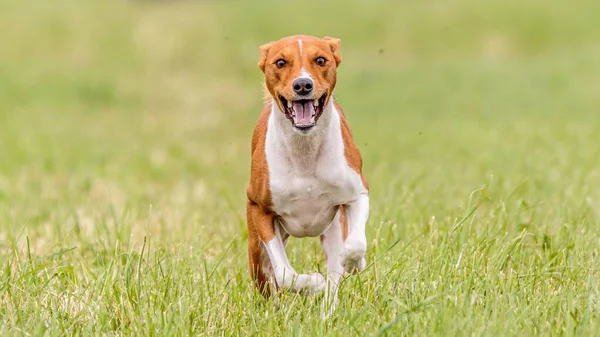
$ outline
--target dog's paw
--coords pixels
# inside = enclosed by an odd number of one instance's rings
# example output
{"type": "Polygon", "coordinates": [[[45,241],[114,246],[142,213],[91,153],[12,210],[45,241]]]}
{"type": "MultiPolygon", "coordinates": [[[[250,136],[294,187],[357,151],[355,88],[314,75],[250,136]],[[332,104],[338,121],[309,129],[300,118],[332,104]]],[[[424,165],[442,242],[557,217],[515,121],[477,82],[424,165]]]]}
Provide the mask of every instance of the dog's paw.
{"type": "Polygon", "coordinates": [[[314,295],[319,293],[323,291],[326,287],[327,283],[325,279],[322,274],[317,272],[310,274],[298,274],[295,280],[294,285],[294,289],[298,292],[304,295],[314,295]]]}
{"type": "Polygon", "coordinates": [[[344,245],[344,249],[342,255],[342,265],[346,273],[355,274],[362,271],[366,266],[366,261],[364,257],[366,252],[366,242],[357,240],[347,240],[344,245]]]}

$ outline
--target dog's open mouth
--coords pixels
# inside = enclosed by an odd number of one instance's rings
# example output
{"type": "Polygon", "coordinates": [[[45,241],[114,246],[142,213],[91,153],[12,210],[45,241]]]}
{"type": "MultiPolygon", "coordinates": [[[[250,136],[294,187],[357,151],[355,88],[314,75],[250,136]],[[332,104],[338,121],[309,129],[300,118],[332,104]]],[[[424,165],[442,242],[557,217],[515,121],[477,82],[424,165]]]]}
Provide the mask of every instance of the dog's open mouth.
{"type": "Polygon", "coordinates": [[[292,101],[287,100],[281,96],[278,96],[285,110],[286,117],[291,120],[294,127],[302,131],[306,131],[315,126],[318,119],[323,112],[325,101],[327,97],[327,94],[323,94],[319,99],[309,100],[308,99],[292,101]]]}

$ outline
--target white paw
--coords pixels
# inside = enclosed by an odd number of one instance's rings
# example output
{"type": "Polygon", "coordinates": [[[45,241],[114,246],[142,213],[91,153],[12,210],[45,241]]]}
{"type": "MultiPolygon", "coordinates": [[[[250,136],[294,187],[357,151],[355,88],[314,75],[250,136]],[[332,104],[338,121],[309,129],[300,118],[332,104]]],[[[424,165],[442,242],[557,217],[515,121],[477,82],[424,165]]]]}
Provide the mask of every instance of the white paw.
{"type": "Polygon", "coordinates": [[[294,270],[288,269],[280,269],[275,272],[275,280],[277,285],[282,289],[288,289],[288,290],[306,295],[312,295],[320,292],[325,289],[327,284],[324,277],[320,273],[304,274],[297,274],[294,270]]]}
{"type": "Polygon", "coordinates": [[[313,295],[319,293],[324,290],[327,284],[325,279],[322,274],[318,273],[313,273],[311,274],[298,274],[295,279],[294,286],[294,290],[304,295],[313,295]]]}
{"type": "Polygon", "coordinates": [[[366,266],[366,261],[364,257],[366,252],[366,242],[361,240],[347,240],[344,245],[344,249],[342,255],[342,265],[346,273],[350,273],[354,274],[363,270],[366,266]]]}

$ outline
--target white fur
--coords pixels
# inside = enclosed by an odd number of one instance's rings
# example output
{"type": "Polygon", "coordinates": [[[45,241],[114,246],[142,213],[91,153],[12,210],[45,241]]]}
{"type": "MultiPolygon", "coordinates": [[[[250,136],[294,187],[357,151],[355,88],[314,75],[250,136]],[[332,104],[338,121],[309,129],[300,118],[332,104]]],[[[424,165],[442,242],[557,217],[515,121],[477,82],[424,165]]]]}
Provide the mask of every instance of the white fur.
{"type": "Polygon", "coordinates": [[[368,195],[360,176],[349,166],[344,155],[344,147],[340,124],[340,116],[330,100],[313,131],[308,134],[301,134],[295,130],[276,104],[273,105],[268,127],[265,147],[273,209],[278,216],[284,229],[294,237],[318,236],[325,232],[335,216],[338,204],[344,205],[357,201],[361,195],[368,195]]]}
{"type": "Polygon", "coordinates": [[[302,48],[303,50],[302,43],[302,39],[298,39],[299,51],[301,57],[302,55],[302,48]]]}
{"type": "Polygon", "coordinates": [[[296,78],[297,79],[304,78],[311,79],[312,81],[312,77],[309,72],[306,71],[305,68],[301,68],[301,70],[299,74],[296,78]]]}
{"type": "MultiPolygon", "coordinates": [[[[331,299],[335,301],[337,297],[337,284],[344,271],[348,272],[364,268],[364,256],[366,248],[365,225],[368,216],[369,198],[360,176],[348,164],[344,154],[344,145],[342,137],[340,115],[330,100],[316,126],[307,134],[300,133],[293,128],[291,123],[273,102],[267,130],[265,149],[268,168],[273,211],[277,214],[276,221],[276,231],[280,226],[289,234],[296,237],[314,237],[324,234],[323,247],[328,259],[331,299]],[[349,228],[349,235],[345,243],[342,241],[339,211],[339,205],[344,205],[349,228]]],[[[291,266],[287,257],[278,231],[276,237],[266,244],[269,257],[273,265],[275,280],[280,287],[292,287],[285,274],[292,274],[292,278],[296,278],[294,290],[305,288],[309,293],[322,288],[322,277],[305,274],[298,275],[291,266]]]]}
{"type": "Polygon", "coordinates": [[[265,247],[271,263],[273,272],[272,276],[279,287],[303,293],[309,295],[317,293],[321,291],[325,288],[326,283],[322,275],[318,273],[308,274],[298,274],[290,264],[286,255],[279,224],[275,224],[275,237],[266,243],[265,247]]]}
{"type": "Polygon", "coordinates": [[[344,245],[343,239],[342,226],[340,219],[341,211],[338,210],[330,226],[323,234],[321,245],[326,257],[328,280],[328,286],[326,296],[326,302],[330,304],[330,310],[334,310],[336,308],[338,299],[337,292],[340,279],[344,275],[345,270],[342,264],[342,257],[344,245]]]}
{"type": "Polygon", "coordinates": [[[344,249],[341,262],[346,272],[362,271],[365,267],[366,263],[364,257],[367,245],[365,233],[365,225],[368,218],[369,206],[369,199],[367,194],[361,194],[358,199],[347,204],[345,208],[345,213],[348,224],[348,236],[344,244],[344,249]]]}

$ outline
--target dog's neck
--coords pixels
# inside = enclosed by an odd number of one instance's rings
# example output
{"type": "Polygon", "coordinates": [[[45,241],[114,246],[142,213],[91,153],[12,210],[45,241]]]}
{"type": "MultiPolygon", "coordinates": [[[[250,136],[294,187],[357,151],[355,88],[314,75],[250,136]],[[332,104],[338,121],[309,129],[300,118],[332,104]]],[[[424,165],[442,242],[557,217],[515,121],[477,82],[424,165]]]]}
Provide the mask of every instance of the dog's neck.
{"type": "Polygon", "coordinates": [[[287,119],[274,100],[271,103],[272,108],[270,120],[270,126],[273,130],[278,142],[292,163],[292,164],[304,167],[309,167],[315,164],[324,147],[331,141],[331,137],[335,135],[335,110],[332,97],[324,108],[323,112],[318,120],[314,130],[308,134],[302,134],[294,130],[289,119],[287,119]]]}

